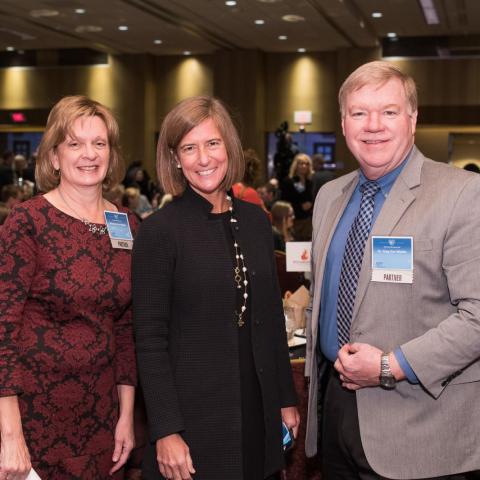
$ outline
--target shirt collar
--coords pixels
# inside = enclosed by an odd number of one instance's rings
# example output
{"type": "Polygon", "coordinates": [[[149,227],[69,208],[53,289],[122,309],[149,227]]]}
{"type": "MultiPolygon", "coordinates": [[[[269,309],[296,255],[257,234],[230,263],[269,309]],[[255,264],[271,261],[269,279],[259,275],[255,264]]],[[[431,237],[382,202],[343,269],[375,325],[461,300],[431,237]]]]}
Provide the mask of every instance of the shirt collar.
{"type": "MultiPolygon", "coordinates": [[[[413,146],[403,161],[393,170],[381,177],[376,180],[380,187],[380,190],[385,197],[387,197],[393,185],[411,156],[413,150],[413,146]]],[[[369,180],[363,173],[360,169],[360,174],[359,179],[358,188],[369,180]]]]}

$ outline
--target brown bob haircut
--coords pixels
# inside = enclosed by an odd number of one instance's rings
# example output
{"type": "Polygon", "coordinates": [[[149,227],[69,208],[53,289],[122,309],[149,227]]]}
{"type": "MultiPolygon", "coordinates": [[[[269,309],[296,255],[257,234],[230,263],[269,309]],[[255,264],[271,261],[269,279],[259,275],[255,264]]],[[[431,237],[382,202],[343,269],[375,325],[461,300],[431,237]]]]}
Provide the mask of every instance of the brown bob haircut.
{"type": "Polygon", "coordinates": [[[109,109],[101,104],[84,96],[79,95],[64,97],[54,105],[48,117],[46,128],[39,147],[36,163],[35,177],[37,185],[40,191],[47,192],[57,187],[60,179],[53,166],[52,158],[56,148],[69,136],[74,136],[72,131],[73,123],[81,117],[97,116],[103,120],[106,126],[110,152],[109,167],[103,183],[104,190],[108,190],[121,182],[124,176],[124,166],[120,151],[119,140],[119,127],[113,115],[109,109]]]}
{"type": "Polygon", "coordinates": [[[157,149],[157,158],[156,162],[158,178],[164,191],[175,196],[183,194],[187,183],[181,169],[177,167],[177,149],[185,135],[207,119],[212,119],[220,132],[227,151],[228,165],[226,174],[219,187],[222,190],[229,190],[233,184],[242,180],[244,171],[244,158],[241,143],[236,129],[229,113],[221,101],[209,96],[195,96],[184,100],[177,104],[166,116],[162,124],[157,149]]]}
{"type": "Polygon", "coordinates": [[[380,87],[392,79],[397,79],[402,82],[407,100],[411,109],[411,114],[417,111],[418,105],[416,85],[412,77],[404,73],[397,67],[391,63],[384,61],[374,61],[365,64],[359,67],[349,75],[340,88],[338,97],[341,116],[344,117],[346,113],[345,109],[347,96],[351,93],[358,90],[367,85],[377,85],[380,87]]]}

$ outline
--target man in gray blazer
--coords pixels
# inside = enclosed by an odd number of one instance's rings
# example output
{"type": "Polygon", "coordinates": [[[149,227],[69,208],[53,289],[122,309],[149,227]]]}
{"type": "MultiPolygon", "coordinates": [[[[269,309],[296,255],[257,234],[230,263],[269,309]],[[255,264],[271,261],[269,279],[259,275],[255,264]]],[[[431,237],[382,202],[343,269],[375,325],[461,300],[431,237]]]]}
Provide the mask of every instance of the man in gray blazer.
{"type": "Polygon", "coordinates": [[[412,79],[387,62],[371,62],[360,67],[347,78],[339,92],[343,132],[348,146],[360,165],[358,170],[326,184],[317,195],[313,217],[311,306],[307,332],[307,353],[306,374],[310,379],[306,448],[307,457],[317,453],[318,424],[321,430],[322,480],[454,478],[455,474],[480,469],[480,176],[427,159],[414,145],[417,110],[416,88],[412,79]]]}

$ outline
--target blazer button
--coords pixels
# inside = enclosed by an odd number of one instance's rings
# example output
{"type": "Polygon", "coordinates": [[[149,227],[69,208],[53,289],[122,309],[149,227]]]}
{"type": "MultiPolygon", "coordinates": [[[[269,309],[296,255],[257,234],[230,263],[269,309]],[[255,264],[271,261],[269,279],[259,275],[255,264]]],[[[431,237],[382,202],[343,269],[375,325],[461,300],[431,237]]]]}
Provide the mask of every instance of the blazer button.
{"type": "Polygon", "coordinates": [[[255,323],[257,326],[260,325],[260,321],[258,320],[256,320],[255,323]]]}
{"type": "Polygon", "coordinates": [[[259,373],[263,374],[264,371],[263,368],[259,368],[259,373]]]}
{"type": "Polygon", "coordinates": [[[237,231],[238,233],[239,229],[238,225],[237,224],[234,228],[236,232],[237,231]]]}
{"type": "Polygon", "coordinates": [[[256,272],[255,271],[251,271],[251,275],[254,276],[256,275],[256,272]]]}

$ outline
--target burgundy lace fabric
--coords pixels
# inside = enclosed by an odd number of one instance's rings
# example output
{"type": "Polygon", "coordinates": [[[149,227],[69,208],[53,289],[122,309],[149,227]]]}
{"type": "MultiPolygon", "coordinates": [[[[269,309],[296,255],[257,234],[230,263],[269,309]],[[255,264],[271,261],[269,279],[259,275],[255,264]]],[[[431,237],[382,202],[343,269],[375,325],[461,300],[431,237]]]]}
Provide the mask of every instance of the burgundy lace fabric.
{"type": "MultiPolygon", "coordinates": [[[[113,435],[118,415],[117,384],[136,385],[135,359],[131,320],[130,251],[112,248],[108,235],[92,234],[82,222],[56,209],[41,195],[18,206],[0,229],[0,396],[19,395],[24,433],[33,462],[52,464],[68,458],[93,455],[106,450],[113,452],[113,435]]],[[[128,215],[133,233],[138,226],[135,217],[128,215]]]]}

